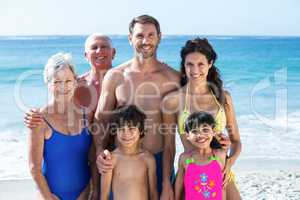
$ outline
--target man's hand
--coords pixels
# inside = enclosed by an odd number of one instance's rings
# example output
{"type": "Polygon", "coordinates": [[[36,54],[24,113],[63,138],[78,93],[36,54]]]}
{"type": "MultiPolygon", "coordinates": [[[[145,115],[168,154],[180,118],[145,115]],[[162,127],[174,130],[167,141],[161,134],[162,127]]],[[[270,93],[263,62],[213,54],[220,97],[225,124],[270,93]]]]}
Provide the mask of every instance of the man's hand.
{"type": "Polygon", "coordinates": [[[113,169],[113,165],[112,161],[111,154],[108,150],[105,150],[97,156],[97,162],[96,160],[98,170],[100,174],[104,174],[108,172],[113,169]]]}
{"type": "Polygon", "coordinates": [[[43,117],[42,114],[36,109],[34,108],[29,111],[25,113],[24,122],[26,127],[31,128],[29,129],[35,128],[40,125],[43,121],[43,117]]]}
{"type": "Polygon", "coordinates": [[[164,182],[163,185],[162,194],[161,192],[160,200],[174,200],[174,196],[175,197],[173,189],[171,184],[170,181],[166,181],[168,182],[164,182]]]}

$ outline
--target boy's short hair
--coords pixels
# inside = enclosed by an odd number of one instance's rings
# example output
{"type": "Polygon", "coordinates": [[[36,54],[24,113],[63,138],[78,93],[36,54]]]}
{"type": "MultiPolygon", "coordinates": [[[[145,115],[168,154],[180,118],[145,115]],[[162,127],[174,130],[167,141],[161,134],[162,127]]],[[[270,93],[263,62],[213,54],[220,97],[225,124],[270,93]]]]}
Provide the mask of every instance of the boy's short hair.
{"type": "Polygon", "coordinates": [[[113,115],[110,126],[110,130],[111,134],[115,135],[117,131],[117,129],[126,126],[132,126],[137,127],[140,133],[140,137],[144,137],[145,133],[144,122],[145,124],[146,115],[139,109],[134,105],[130,105],[126,106],[122,106],[118,107],[113,115]]]}
{"type": "MultiPolygon", "coordinates": [[[[201,111],[199,112],[195,112],[190,115],[189,116],[186,120],[184,124],[184,129],[186,133],[188,133],[192,130],[198,128],[203,124],[206,124],[212,127],[213,130],[214,128],[216,123],[214,117],[210,114],[206,112],[201,111]]],[[[213,149],[223,148],[219,142],[214,135],[212,142],[211,140],[210,147],[213,149]]]]}

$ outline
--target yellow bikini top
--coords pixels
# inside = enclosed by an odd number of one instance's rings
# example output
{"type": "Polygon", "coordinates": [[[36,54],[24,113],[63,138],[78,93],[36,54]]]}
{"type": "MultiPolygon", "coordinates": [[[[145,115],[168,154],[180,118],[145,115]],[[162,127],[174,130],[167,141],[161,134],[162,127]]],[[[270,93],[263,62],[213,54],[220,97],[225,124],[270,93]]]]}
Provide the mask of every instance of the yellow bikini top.
{"type": "MultiPolygon", "coordinates": [[[[215,117],[215,120],[216,124],[214,130],[216,133],[220,133],[225,129],[226,125],[226,116],[225,111],[223,107],[218,101],[212,91],[210,90],[211,93],[215,101],[219,108],[219,109],[215,117]]],[[[183,111],[180,115],[178,119],[178,125],[179,133],[180,135],[185,133],[184,128],[184,123],[191,113],[189,112],[187,104],[189,103],[188,94],[188,86],[187,88],[185,100],[185,106],[183,111]]]]}

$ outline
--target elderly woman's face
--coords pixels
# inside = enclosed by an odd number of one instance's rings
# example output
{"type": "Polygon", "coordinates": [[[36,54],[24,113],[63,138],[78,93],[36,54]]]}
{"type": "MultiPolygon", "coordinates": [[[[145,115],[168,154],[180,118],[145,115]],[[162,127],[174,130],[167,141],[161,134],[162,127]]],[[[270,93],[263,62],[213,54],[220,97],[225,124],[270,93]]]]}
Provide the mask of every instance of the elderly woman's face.
{"type": "Polygon", "coordinates": [[[187,75],[188,80],[192,81],[197,80],[206,80],[208,73],[209,69],[211,68],[212,64],[208,62],[207,58],[202,53],[196,52],[192,52],[194,53],[189,53],[186,57],[184,65],[185,65],[186,77],[187,75]]]}
{"type": "Polygon", "coordinates": [[[76,79],[74,74],[70,69],[69,67],[65,67],[61,69],[54,73],[53,77],[49,84],[50,84],[50,91],[51,91],[53,95],[55,100],[61,102],[69,102],[73,96],[75,88],[76,88],[76,79]]]}

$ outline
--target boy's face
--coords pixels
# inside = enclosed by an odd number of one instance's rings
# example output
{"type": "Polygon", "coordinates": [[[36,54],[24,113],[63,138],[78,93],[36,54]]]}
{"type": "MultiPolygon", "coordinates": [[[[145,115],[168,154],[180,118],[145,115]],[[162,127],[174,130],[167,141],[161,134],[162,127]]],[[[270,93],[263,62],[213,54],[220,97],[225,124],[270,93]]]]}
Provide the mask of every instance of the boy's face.
{"type": "Polygon", "coordinates": [[[140,132],[138,128],[139,127],[129,125],[125,125],[117,129],[117,134],[118,142],[119,142],[121,146],[126,147],[131,147],[135,145],[139,142],[140,136],[140,132]]]}
{"type": "Polygon", "coordinates": [[[205,148],[209,147],[215,133],[214,133],[213,129],[210,125],[206,124],[201,124],[200,126],[194,129],[193,129],[187,133],[186,134],[187,140],[189,140],[195,147],[200,148],[205,148]]]}

